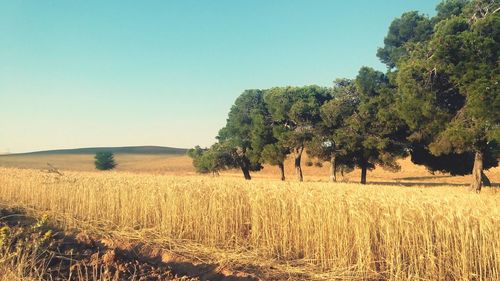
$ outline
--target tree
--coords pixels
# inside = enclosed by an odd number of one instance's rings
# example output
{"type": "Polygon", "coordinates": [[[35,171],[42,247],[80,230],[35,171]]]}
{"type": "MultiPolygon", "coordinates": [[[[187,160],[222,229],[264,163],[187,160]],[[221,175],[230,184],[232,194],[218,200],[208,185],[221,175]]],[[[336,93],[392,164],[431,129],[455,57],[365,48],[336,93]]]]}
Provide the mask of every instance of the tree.
{"type": "Polygon", "coordinates": [[[396,170],[400,168],[395,159],[405,155],[404,139],[406,134],[404,122],[396,115],[392,106],[394,102],[394,90],[389,85],[387,76],[380,72],[367,67],[360,68],[358,75],[355,80],[355,87],[359,102],[351,115],[345,120],[345,124],[335,131],[335,137],[345,152],[361,170],[361,183],[366,184],[367,170],[372,169],[378,164],[385,168],[396,170]]]}
{"type": "Polygon", "coordinates": [[[340,145],[339,140],[336,135],[336,131],[345,126],[345,122],[354,112],[359,102],[354,83],[351,79],[337,79],[332,90],[332,99],[324,103],[320,109],[320,115],[321,119],[314,128],[314,136],[308,144],[308,148],[307,152],[310,157],[314,157],[322,161],[326,161],[330,162],[330,180],[334,182],[337,180],[336,174],[339,167],[343,171],[352,169],[354,165],[352,158],[340,145]]]}
{"type": "Polygon", "coordinates": [[[95,168],[99,170],[109,170],[114,169],[117,165],[114,159],[114,157],[113,153],[109,152],[97,152],[95,155],[95,168]]]}
{"type": "Polygon", "coordinates": [[[272,144],[268,144],[263,147],[261,159],[262,159],[264,163],[267,163],[271,165],[275,165],[278,166],[280,173],[280,178],[283,182],[285,179],[284,162],[289,152],[287,149],[278,143],[274,143],[272,144]]]}
{"type": "Polygon", "coordinates": [[[275,128],[273,124],[271,115],[265,106],[263,107],[254,108],[251,114],[252,122],[251,140],[252,152],[249,156],[255,162],[267,163],[271,165],[277,165],[280,171],[281,180],[284,181],[285,179],[284,162],[287,156],[290,152],[288,147],[278,140],[277,135],[275,136],[274,130],[275,128]]]}
{"type": "Polygon", "coordinates": [[[233,166],[241,169],[245,179],[250,180],[251,178],[250,171],[259,171],[262,167],[258,155],[258,151],[254,151],[252,144],[252,134],[253,122],[252,115],[255,111],[264,108],[263,93],[261,90],[245,90],[236,100],[229,113],[225,127],[220,130],[217,138],[219,142],[233,158],[226,166],[233,166]]]}
{"type": "Polygon", "coordinates": [[[435,31],[429,39],[414,45],[411,54],[399,62],[397,78],[400,114],[412,131],[410,140],[426,143],[426,149],[435,156],[449,155],[453,153],[461,154],[465,157],[474,153],[472,189],[480,192],[483,181],[487,181],[484,172],[486,156],[490,156],[489,163],[495,165],[498,158],[498,143],[500,139],[500,88],[498,84],[500,79],[500,68],[498,63],[500,35],[500,21],[499,4],[494,1],[473,1],[460,10],[460,14],[447,17],[435,24],[435,31]]]}
{"type": "Polygon", "coordinates": [[[307,142],[311,140],[313,136],[313,127],[320,119],[319,107],[330,98],[329,89],[317,86],[307,86],[305,87],[277,87],[267,90],[264,95],[264,100],[268,110],[271,115],[273,126],[273,134],[281,145],[294,153],[294,164],[297,177],[299,181],[303,181],[303,175],[301,165],[301,158],[307,142]]]}

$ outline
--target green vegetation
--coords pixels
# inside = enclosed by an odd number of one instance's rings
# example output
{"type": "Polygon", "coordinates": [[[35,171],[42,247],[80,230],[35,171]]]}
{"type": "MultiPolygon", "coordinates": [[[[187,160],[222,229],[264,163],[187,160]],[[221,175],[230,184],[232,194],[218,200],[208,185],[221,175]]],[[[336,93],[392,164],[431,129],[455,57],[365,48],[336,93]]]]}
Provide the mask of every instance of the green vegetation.
{"type": "Polygon", "coordinates": [[[437,156],[453,153],[473,153],[474,157],[472,189],[480,191],[483,176],[484,155],[490,155],[495,151],[500,140],[500,101],[499,88],[500,69],[498,64],[500,35],[500,15],[497,10],[499,5],[480,0],[471,5],[464,5],[461,12],[442,19],[435,24],[433,33],[429,39],[411,47],[413,52],[399,61],[397,77],[401,102],[401,115],[407,122],[412,131],[411,140],[426,140],[430,153],[437,156]],[[402,110],[411,107],[415,110],[402,110]]]}
{"type": "Polygon", "coordinates": [[[117,164],[115,162],[113,153],[109,152],[97,152],[95,156],[95,165],[96,169],[101,170],[110,170],[115,168],[117,164]]]}

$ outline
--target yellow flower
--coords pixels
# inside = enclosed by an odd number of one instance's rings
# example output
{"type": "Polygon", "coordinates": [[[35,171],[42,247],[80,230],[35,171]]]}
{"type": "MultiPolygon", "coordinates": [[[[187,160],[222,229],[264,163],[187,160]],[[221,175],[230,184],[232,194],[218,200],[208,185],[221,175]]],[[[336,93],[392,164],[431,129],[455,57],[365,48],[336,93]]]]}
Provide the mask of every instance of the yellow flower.
{"type": "Polygon", "coordinates": [[[49,239],[52,235],[52,230],[47,230],[49,231],[45,232],[44,237],[44,239],[49,239]]]}

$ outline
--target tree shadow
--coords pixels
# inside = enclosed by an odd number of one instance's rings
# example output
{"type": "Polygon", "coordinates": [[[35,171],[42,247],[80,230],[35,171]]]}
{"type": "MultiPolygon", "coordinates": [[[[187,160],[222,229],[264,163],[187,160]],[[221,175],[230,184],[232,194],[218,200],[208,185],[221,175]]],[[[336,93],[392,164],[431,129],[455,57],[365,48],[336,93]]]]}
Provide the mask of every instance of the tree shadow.
{"type": "MultiPolygon", "coordinates": [[[[367,184],[379,185],[398,186],[405,186],[409,187],[416,186],[432,186],[430,187],[448,186],[467,187],[471,184],[467,183],[447,183],[425,182],[406,182],[398,181],[394,182],[382,181],[368,181],[367,184]]],[[[491,183],[491,187],[500,187],[500,183],[491,183]]]]}
{"type": "Polygon", "coordinates": [[[408,180],[410,181],[414,180],[416,181],[421,180],[432,179],[449,178],[454,177],[450,175],[435,175],[433,176],[423,176],[411,177],[393,178],[393,179],[397,181],[402,180],[408,180]]]}
{"type": "Polygon", "coordinates": [[[195,264],[188,262],[169,262],[165,264],[172,269],[172,271],[180,275],[187,276],[193,278],[197,278],[203,281],[259,281],[260,279],[256,277],[250,276],[226,275],[217,271],[218,265],[216,264],[209,264],[205,263],[199,264],[195,264]]]}

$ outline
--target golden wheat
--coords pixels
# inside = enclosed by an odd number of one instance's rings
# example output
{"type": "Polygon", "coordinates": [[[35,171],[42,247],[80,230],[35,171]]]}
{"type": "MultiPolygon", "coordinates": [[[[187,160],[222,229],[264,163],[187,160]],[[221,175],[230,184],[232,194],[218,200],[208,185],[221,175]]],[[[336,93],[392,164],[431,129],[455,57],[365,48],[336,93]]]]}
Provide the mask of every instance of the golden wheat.
{"type": "Polygon", "coordinates": [[[215,248],[253,252],[265,257],[288,261],[301,261],[315,264],[336,276],[349,276],[355,278],[382,278],[392,280],[422,279],[431,280],[500,280],[500,193],[488,188],[480,195],[470,193],[461,188],[453,187],[428,188],[387,186],[364,186],[348,184],[282,182],[265,180],[247,182],[239,179],[196,177],[181,177],[131,174],[122,172],[67,172],[62,176],[31,170],[0,168],[0,201],[11,206],[16,205],[47,211],[53,216],[71,216],[78,220],[101,226],[110,231],[132,232],[138,230],[145,230],[156,235],[177,241],[190,240],[215,248]]]}

